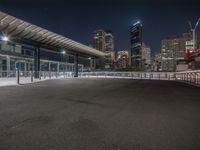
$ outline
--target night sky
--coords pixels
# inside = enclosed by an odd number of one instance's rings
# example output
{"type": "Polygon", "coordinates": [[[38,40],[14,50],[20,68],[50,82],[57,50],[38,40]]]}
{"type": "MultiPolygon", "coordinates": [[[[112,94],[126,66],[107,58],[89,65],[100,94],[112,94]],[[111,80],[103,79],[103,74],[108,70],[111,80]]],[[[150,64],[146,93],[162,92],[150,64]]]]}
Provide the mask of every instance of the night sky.
{"type": "MultiPolygon", "coordinates": [[[[200,5],[197,0],[165,0],[161,1],[155,0],[139,0],[137,1],[133,0],[131,1],[125,0],[57,0],[0,0],[0,10],[24,20],[60,34],[72,39],[88,45],[92,45],[92,41],[93,31],[99,29],[112,30],[115,37],[115,50],[126,49],[130,49],[129,30],[130,26],[137,20],[141,20],[143,25],[143,40],[146,44],[151,46],[153,52],[157,52],[160,51],[160,44],[162,39],[171,35],[179,35],[185,32],[189,32],[188,20],[191,20],[194,24],[200,15],[200,5]]],[[[200,32],[200,25],[197,29],[198,35],[200,32]]]]}

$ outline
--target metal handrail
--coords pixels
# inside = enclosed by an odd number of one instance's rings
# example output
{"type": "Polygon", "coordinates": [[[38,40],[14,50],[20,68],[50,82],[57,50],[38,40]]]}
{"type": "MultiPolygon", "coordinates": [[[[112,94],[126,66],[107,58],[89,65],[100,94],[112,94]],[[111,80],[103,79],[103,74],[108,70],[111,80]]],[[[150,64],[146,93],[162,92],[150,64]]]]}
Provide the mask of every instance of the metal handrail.
{"type": "Polygon", "coordinates": [[[188,71],[180,72],[176,72],[176,80],[179,81],[183,82],[197,86],[200,86],[200,70],[197,70],[193,71],[188,71]]]}
{"type": "MultiPolygon", "coordinates": [[[[170,80],[182,82],[198,86],[200,86],[200,70],[195,70],[195,71],[175,72],[79,72],[79,77],[82,78],[112,78],[135,79],[146,80],[144,79],[153,80],[170,80]]],[[[71,78],[75,77],[73,72],[68,72],[62,71],[64,72],[48,71],[40,71],[39,74],[39,78],[34,78],[34,73],[31,71],[18,71],[20,72],[14,71],[0,71],[0,78],[1,80],[6,79],[16,79],[17,83],[19,83],[26,79],[30,82],[34,82],[36,80],[57,79],[55,78],[71,78]]]]}
{"type": "Polygon", "coordinates": [[[143,79],[160,80],[175,80],[175,76],[174,74],[176,73],[166,72],[82,72],[78,74],[80,75],[78,76],[83,77],[89,77],[87,78],[91,77],[106,78],[121,78],[138,79],[143,79]]]}

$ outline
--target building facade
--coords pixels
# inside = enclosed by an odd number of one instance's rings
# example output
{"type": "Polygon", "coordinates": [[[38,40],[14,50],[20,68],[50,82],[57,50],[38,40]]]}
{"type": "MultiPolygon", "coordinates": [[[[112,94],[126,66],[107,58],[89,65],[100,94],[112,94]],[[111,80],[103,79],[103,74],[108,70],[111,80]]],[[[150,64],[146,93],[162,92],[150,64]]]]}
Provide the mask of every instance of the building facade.
{"type": "Polygon", "coordinates": [[[151,70],[154,71],[162,71],[161,64],[161,60],[162,56],[161,53],[156,53],[152,59],[151,66],[151,70]]]}
{"type": "Polygon", "coordinates": [[[118,68],[123,69],[128,67],[129,65],[129,55],[128,50],[122,50],[117,52],[117,56],[118,68]]]}
{"type": "Polygon", "coordinates": [[[35,46],[21,43],[17,43],[13,41],[6,41],[0,40],[0,77],[14,77],[15,75],[16,69],[20,69],[18,70],[21,71],[23,75],[29,74],[31,72],[29,71],[34,71],[34,67],[36,67],[36,66],[40,68],[40,71],[61,72],[72,72],[74,67],[73,63],[74,59],[73,56],[65,54],[52,52],[48,49],[44,48],[40,48],[40,61],[39,66],[35,65],[35,55],[34,55],[36,48],[35,46]]]}
{"type": "Polygon", "coordinates": [[[143,43],[142,46],[142,68],[147,71],[148,70],[150,70],[151,66],[151,50],[150,46],[148,46],[143,43]]]}
{"type": "Polygon", "coordinates": [[[105,42],[105,38],[106,32],[103,30],[97,30],[94,32],[93,39],[93,47],[98,50],[104,52],[105,52],[105,46],[106,48],[105,42]]]}
{"type": "Polygon", "coordinates": [[[189,33],[185,33],[181,36],[169,37],[165,39],[162,40],[161,45],[162,64],[162,70],[165,71],[175,71],[176,67],[176,65],[183,64],[185,64],[186,63],[185,58],[185,51],[187,47],[186,48],[188,41],[192,40],[191,39],[191,34],[189,33]]]}
{"type": "Polygon", "coordinates": [[[134,24],[133,25],[130,30],[130,41],[131,45],[130,56],[131,66],[136,69],[141,69],[142,67],[142,26],[141,21],[140,23],[139,21],[134,24]]]}
{"type": "Polygon", "coordinates": [[[93,41],[94,45],[94,48],[98,50],[106,53],[106,55],[104,59],[103,58],[98,60],[97,59],[97,64],[98,68],[103,69],[112,69],[113,67],[114,60],[113,56],[114,50],[114,37],[111,31],[107,31],[107,32],[103,30],[96,30],[94,33],[94,38],[93,36],[94,43],[93,41]]]}
{"type": "Polygon", "coordinates": [[[114,58],[113,60],[114,46],[114,37],[111,31],[107,31],[105,37],[105,53],[107,54],[105,60],[105,69],[111,69],[113,68],[114,58]]]}

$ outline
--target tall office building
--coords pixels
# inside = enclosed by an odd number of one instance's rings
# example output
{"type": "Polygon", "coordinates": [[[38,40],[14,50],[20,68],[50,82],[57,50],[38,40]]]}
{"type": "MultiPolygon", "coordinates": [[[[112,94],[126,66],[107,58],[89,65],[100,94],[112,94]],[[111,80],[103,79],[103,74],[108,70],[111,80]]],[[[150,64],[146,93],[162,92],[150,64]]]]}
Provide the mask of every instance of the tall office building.
{"type": "Polygon", "coordinates": [[[150,69],[151,61],[151,50],[150,46],[148,46],[143,43],[142,46],[142,68],[145,70],[149,70],[150,69]]]}
{"type": "Polygon", "coordinates": [[[93,47],[98,50],[101,51],[105,52],[106,44],[105,45],[105,40],[106,32],[103,30],[96,30],[94,33],[93,39],[94,43],[93,44],[94,46],[93,47]]]}
{"type": "Polygon", "coordinates": [[[131,49],[130,53],[131,57],[130,55],[131,66],[136,69],[141,69],[142,67],[142,51],[141,53],[142,47],[142,26],[141,21],[140,23],[139,21],[134,24],[133,25],[130,30],[130,35],[131,49]]]}
{"type": "Polygon", "coordinates": [[[105,60],[105,69],[109,69],[113,68],[113,63],[114,61],[113,57],[114,49],[114,37],[111,31],[106,31],[105,40],[105,53],[107,53],[105,60]]]}
{"type": "Polygon", "coordinates": [[[114,51],[114,37],[111,31],[106,31],[105,40],[105,52],[109,52],[114,51]]]}
{"type": "Polygon", "coordinates": [[[185,33],[181,36],[178,36],[170,37],[163,39],[161,43],[161,47],[162,63],[162,70],[165,71],[174,71],[176,67],[176,65],[180,64],[184,64],[185,62],[185,53],[184,53],[187,48],[188,44],[191,39],[191,34],[189,33],[185,33]]]}
{"type": "Polygon", "coordinates": [[[114,59],[113,60],[114,46],[114,37],[111,31],[107,31],[107,32],[103,30],[96,30],[94,33],[94,38],[93,36],[94,42],[94,48],[96,48],[96,49],[106,53],[105,59],[98,60],[97,65],[101,69],[111,69],[113,65],[114,59]]]}

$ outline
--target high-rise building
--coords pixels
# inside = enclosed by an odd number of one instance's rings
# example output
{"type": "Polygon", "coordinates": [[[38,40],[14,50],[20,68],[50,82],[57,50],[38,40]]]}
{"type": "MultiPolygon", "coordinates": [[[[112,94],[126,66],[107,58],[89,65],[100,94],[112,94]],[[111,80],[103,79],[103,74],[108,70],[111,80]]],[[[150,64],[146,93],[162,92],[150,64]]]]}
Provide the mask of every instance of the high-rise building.
{"type": "Polygon", "coordinates": [[[151,50],[150,46],[148,46],[143,43],[142,46],[142,67],[145,71],[146,70],[150,69],[151,61],[151,50]]]}
{"type": "Polygon", "coordinates": [[[162,64],[162,70],[165,71],[174,71],[176,67],[176,65],[180,64],[184,64],[185,62],[185,53],[184,53],[188,45],[191,38],[191,34],[189,33],[185,33],[181,36],[168,37],[168,38],[162,40],[161,45],[162,64]]]}
{"type": "Polygon", "coordinates": [[[114,37],[111,31],[106,31],[105,38],[105,52],[110,52],[114,51],[114,37]]]}
{"type": "Polygon", "coordinates": [[[142,51],[141,53],[142,47],[142,26],[141,21],[140,23],[139,21],[134,24],[133,25],[130,30],[130,35],[131,49],[130,54],[131,66],[136,69],[141,69],[142,67],[142,51]]]}
{"type": "Polygon", "coordinates": [[[97,67],[98,65],[100,69],[111,69],[113,65],[114,59],[113,60],[114,46],[114,37],[111,31],[107,31],[107,32],[103,30],[96,30],[94,33],[94,38],[93,36],[94,42],[94,48],[96,48],[98,50],[105,52],[107,54],[104,59],[98,60],[97,63],[97,67]]]}
{"type": "MultiPolygon", "coordinates": [[[[95,32],[94,30],[93,41],[93,47],[96,49],[100,51],[105,52],[105,34],[106,34],[104,30],[96,30],[95,32]]],[[[96,69],[104,69],[105,65],[104,61],[105,62],[104,58],[100,58],[96,60],[96,69]]]]}
{"type": "Polygon", "coordinates": [[[105,38],[106,32],[103,30],[96,30],[94,33],[93,39],[94,43],[93,42],[94,46],[93,47],[98,50],[101,51],[105,52],[105,45],[106,47],[105,42],[105,38]]]}
{"type": "Polygon", "coordinates": [[[114,46],[114,37],[111,31],[106,31],[105,38],[105,53],[107,54],[105,58],[105,69],[109,69],[113,68],[114,58],[113,60],[114,46]]]}
{"type": "Polygon", "coordinates": [[[127,68],[128,66],[129,57],[128,59],[129,54],[127,50],[122,50],[117,52],[117,57],[118,67],[121,68],[127,68]]]}

